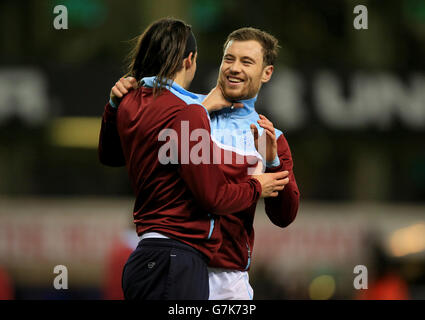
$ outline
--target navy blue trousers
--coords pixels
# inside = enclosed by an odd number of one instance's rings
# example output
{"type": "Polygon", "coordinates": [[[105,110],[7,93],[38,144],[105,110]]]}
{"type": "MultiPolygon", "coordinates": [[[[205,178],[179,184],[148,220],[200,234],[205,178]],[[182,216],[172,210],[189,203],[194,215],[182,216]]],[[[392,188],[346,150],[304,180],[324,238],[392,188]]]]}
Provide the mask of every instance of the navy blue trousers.
{"type": "Polygon", "coordinates": [[[156,239],[149,238],[140,241],[137,247],[130,256],[124,267],[122,277],[122,286],[125,299],[134,300],[207,300],[209,296],[209,283],[206,257],[197,250],[176,240],[170,239],[156,239]]]}

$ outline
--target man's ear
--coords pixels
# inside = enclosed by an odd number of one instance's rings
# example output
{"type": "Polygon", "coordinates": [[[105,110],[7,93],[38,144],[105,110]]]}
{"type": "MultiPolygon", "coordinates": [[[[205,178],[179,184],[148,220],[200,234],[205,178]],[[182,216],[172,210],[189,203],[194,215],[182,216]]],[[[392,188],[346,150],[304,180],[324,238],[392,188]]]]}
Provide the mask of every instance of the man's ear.
{"type": "Polygon", "coordinates": [[[184,67],[186,70],[191,68],[192,65],[194,61],[193,52],[190,52],[187,58],[184,59],[184,67]]]}
{"type": "Polygon", "coordinates": [[[264,83],[268,82],[271,78],[274,68],[274,66],[273,65],[269,65],[264,68],[262,74],[261,82],[264,83]]]}

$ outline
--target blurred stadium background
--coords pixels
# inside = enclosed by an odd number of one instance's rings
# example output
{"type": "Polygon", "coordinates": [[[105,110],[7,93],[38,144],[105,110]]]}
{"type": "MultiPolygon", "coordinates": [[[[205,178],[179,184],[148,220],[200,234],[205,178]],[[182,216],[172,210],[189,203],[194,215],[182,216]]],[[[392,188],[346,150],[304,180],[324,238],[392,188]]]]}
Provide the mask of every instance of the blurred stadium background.
{"type": "Polygon", "coordinates": [[[256,241],[250,275],[257,299],[294,299],[425,298],[425,58],[425,2],[420,0],[356,1],[347,0],[295,1],[159,0],[155,1],[111,0],[1,0],[0,8],[0,295],[4,298],[29,299],[100,299],[114,297],[111,275],[115,270],[112,261],[120,259],[137,240],[130,222],[133,198],[125,168],[108,168],[99,164],[96,150],[101,115],[112,85],[125,71],[124,59],[130,47],[128,43],[155,19],[169,15],[183,19],[194,27],[199,49],[198,71],[191,89],[196,92],[207,92],[215,82],[222,53],[222,45],[228,33],[241,26],[254,26],[274,34],[280,41],[282,48],[272,81],[262,89],[256,106],[285,133],[292,150],[297,181],[302,195],[298,218],[283,231],[269,222],[260,203],[255,217],[256,241]],[[69,30],[55,30],[53,9],[57,4],[68,7],[69,30]],[[353,9],[359,3],[368,8],[368,30],[355,30],[353,9]],[[353,286],[355,265],[365,265],[368,269],[368,290],[356,290],[353,286]],[[68,290],[54,290],[55,265],[68,266],[68,290]]]}

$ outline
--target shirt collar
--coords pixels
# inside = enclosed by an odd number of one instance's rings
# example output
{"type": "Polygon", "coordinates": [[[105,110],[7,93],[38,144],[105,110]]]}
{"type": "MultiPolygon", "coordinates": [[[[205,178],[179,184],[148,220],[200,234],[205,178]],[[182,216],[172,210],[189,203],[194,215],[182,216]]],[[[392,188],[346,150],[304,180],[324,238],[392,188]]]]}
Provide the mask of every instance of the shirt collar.
{"type": "MultiPolygon", "coordinates": [[[[230,107],[222,109],[217,113],[225,113],[230,115],[241,116],[246,116],[255,111],[255,103],[257,99],[258,95],[250,99],[241,100],[235,101],[243,104],[243,108],[237,108],[231,109],[230,107]]],[[[169,79],[167,82],[166,87],[168,90],[173,89],[180,93],[189,97],[196,100],[200,98],[193,93],[185,89],[173,81],[169,79]]],[[[139,83],[144,86],[153,88],[156,79],[156,75],[151,77],[144,77],[139,83]]]]}
{"type": "Polygon", "coordinates": [[[237,108],[232,110],[232,109],[229,111],[236,115],[242,116],[247,115],[254,111],[255,111],[255,103],[257,99],[258,95],[256,95],[256,96],[250,99],[248,99],[237,101],[243,103],[243,108],[237,108]]]}
{"type": "Polygon", "coordinates": [[[250,114],[255,111],[255,103],[257,99],[258,95],[256,95],[256,96],[250,99],[240,100],[236,101],[236,102],[244,104],[242,108],[237,108],[231,109],[230,107],[222,109],[216,113],[220,114],[225,114],[228,116],[246,116],[250,114]]]}
{"type": "MultiPolygon", "coordinates": [[[[188,91],[178,84],[172,80],[168,79],[165,86],[167,90],[173,89],[182,94],[188,96],[193,99],[198,99],[198,96],[188,91]]],[[[148,87],[153,88],[156,80],[157,79],[156,75],[151,77],[145,77],[141,80],[140,84],[146,87],[148,87]]]]}

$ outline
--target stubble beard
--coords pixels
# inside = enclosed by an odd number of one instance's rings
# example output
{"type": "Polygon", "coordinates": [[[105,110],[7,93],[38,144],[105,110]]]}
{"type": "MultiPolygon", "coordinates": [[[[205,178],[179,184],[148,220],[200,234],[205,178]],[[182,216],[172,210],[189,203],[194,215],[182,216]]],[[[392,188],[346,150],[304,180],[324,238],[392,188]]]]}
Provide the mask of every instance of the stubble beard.
{"type": "Polygon", "coordinates": [[[220,77],[218,83],[221,88],[223,95],[225,99],[231,102],[243,100],[246,100],[252,98],[256,95],[256,90],[252,87],[252,83],[249,84],[247,90],[242,90],[240,94],[234,94],[227,92],[226,88],[225,81],[222,77],[220,77]],[[244,95],[244,91],[248,91],[245,93],[244,95]]]}

